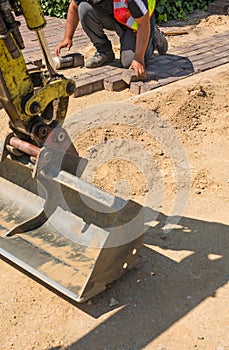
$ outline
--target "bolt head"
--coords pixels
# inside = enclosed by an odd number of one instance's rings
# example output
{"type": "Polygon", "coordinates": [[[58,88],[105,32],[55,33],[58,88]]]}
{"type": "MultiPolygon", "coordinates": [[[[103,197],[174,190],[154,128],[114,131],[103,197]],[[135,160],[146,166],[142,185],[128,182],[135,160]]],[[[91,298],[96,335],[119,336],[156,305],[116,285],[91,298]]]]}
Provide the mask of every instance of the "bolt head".
{"type": "Polygon", "coordinates": [[[74,93],[75,89],[75,85],[71,82],[69,82],[66,87],[66,91],[68,95],[70,95],[74,93]]]}
{"type": "Polygon", "coordinates": [[[30,112],[33,114],[40,112],[41,108],[40,104],[38,102],[34,101],[31,105],[30,108],[30,112]]]}

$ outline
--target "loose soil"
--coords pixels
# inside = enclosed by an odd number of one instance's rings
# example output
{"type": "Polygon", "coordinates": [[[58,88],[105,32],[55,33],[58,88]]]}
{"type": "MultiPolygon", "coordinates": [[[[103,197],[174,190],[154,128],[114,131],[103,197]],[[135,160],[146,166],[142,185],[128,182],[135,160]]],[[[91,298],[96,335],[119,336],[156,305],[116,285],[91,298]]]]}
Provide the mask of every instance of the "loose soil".
{"type": "MultiPolygon", "coordinates": [[[[109,286],[106,291],[82,305],[74,305],[35,282],[1,261],[0,304],[1,321],[0,328],[0,350],[60,349],[133,350],[139,349],[172,350],[229,350],[229,242],[228,217],[229,207],[228,170],[229,64],[227,64],[136,97],[127,90],[116,92],[103,91],[75,99],[71,98],[65,125],[81,157],[87,158],[88,164],[82,176],[86,180],[107,191],[125,198],[130,198],[146,207],[146,232],[138,266],[123,277],[109,286]]],[[[215,33],[228,30],[228,16],[206,16],[201,20],[197,13],[187,23],[179,22],[189,34],[168,37],[170,47],[215,33]]],[[[6,113],[1,109],[0,134],[2,141],[8,131],[6,113]]],[[[65,71],[66,76],[72,76],[72,70],[65,71]]],[[[90,52],[90,46],[84,50],[90,52]]]]}

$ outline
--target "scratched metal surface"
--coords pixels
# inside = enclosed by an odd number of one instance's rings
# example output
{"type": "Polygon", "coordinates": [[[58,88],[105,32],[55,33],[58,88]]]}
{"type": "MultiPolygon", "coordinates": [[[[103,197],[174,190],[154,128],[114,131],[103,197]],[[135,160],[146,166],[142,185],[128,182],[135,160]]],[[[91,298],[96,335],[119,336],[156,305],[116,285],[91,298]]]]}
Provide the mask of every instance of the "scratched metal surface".
{"type": "MultiPolygon", "coordinates": [[[[37,214],[42,210],[44,200],[35,192],[36,184],[31,181],[30,170],[24,172],[23,166],[16,174],[15,163],[9,161],[0,163],[0,257],[4,260],[48,286],[78,302],[84,301],[104,290],[109,283],[118,278],[134,265],[137,260],[137,254],[142,244],[143,221],[138,221],[138,226],[134,223],[136,233],[131,231],[132,236],[126,244],[107,244],[113,242],[115,237],[120,240],[124,233],[122,225],[114,227],[113,233],[100,224],[99,219],[93,223],[71,211],[58,206],[47,222],[37,229],[24,233],[17,234],[12,237],[4,237],[8,230],[37,214]]],[[[106,196],[98,191],[98,199],[103,198],[102,207],[106,196]]],[[[117,224],[118,210],[113,214],[117,224]]],[[[107,196],[107,203],[113,197],[107,196]]],[[[106,215],[100,215],[101,219],[106,215]]],[[[72,197],[72,188],[70,188],[71,195],[72,197]]]]}

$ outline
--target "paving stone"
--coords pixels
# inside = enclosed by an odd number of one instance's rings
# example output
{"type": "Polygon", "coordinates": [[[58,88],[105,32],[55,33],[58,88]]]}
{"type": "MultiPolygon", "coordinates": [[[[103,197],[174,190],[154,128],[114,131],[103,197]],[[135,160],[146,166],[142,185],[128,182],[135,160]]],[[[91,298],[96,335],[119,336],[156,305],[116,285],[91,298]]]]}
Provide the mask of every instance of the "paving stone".
{"type": "Polygon", "coordinates": [[[108,91],[117,91],[128,87],[128,84],[122,79],[122,75],[121,74],[117,74],[117,75],[112,76],[104,79],[104,89],[108,91]]]}
{"type": "Polygon", "coordinates": [[[140,88],[140,92],[138,93],[144,93],[154,89],[162,85],[158,81],[154,83],[152,82],[142,84],[140,88]]]}
{"type": "Polygon", "coordinates": [[[76,84],[76,88],[74,93],[74,97],[77,97],[92,93],[104,89],[104,80],[108,77],[112,75],[120,74],[121,72],[120,68],[105,66],[94,69],[92,69],[90,73],[87,73],[83,75],[78,78],[72,78],[74,79],[76,84]]]}
{"type": "Polygon", "coordinates": [[[222,65],[228,63],[228,57],[223,57],[223,58],[213,61],[202,63],[197,62],[195,65],[195,72],[201,72],[206,70],[209,69],[222,65]]]}
{"type": "Polygon", "coordinates": [[[106,73],[111,76],[115,74],[121,73],[122,71],[122,69],[115,67],[117,66],[106,65],[105,66],[97,67],[99,68],[94,68],[90,70],[91,74],[95,75],[104,74],[106,73]]]}
{"type": "Polygon", "coordinates": [[[85,79],[77,79],[79,80],[75,81],[76,86],[74,94],[74,97],[79,97],[85,95],[87,95],[93,92],[94,92],[93,87],[93,82],[88,81],[88,79],[85,83],[85,79]]]}
{"type": "Polygon", "coordinates": [[[209,12],[212,13],[221,15],[225,15],[229,14],[229,2],[226,0],[224,1],[216,1],[209,4],[208,9],[209,12]]]}
{"type": "Polygon", "coordinates": [[[130,69],[123,69],[123,71],[121,75],[121,79],[128,85],[130,85],[130,83],[134,81],[138,81],[139,80],[136,75],[134,70],[130,69]]]}
{"type": "Polygon", "coordinates": [[[138,82],[132,82],[130,85],[130,92],[136,95],[141,93],[141,88],[144,83],[145,82],[140,81],[138,82]]]}
{"type": "MultiPolygon", "coordinates": [[[[164,81],[160,80],[157,82],[151,82],[145,83],[142,85],[141,85],[139,94],[150,91],[164,85],[164,81]]],[[[186,78],[186,76],[173,76],[175,77],[170,77],[167,79],[166,80],[166,85],[182,79],[186,78]]],[[[189,76],[192,75],[191,73],[189,76]]]]}
{"type": "Polygon", "coordinates": [[[75,79],[76,89],[75,87],[74,97],[78,97],[82,96],[101,90],[103,90],[103,83],[105,76],[101,75],[101,76],[90,77],[85,79],[84,77],[80,79],[75,79]]]}

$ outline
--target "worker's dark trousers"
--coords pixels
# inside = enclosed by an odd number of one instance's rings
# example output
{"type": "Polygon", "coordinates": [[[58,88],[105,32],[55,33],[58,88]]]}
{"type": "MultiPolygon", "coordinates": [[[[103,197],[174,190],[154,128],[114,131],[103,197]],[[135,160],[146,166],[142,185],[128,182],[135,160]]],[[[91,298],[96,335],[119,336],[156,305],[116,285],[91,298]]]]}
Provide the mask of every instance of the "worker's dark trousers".
{"type": "MultiPolygon", "coordinates": [[[[121,46],[120,51],[120,59],[122,66],[128,69],[133,59],[135,52],[136,36],[132,30],[120,24],[115,20],[113,16],[99,9],[94,7],[86,1],[79,4],[78,11],[79,17],[82,27],[94,46],[98,52],[103,53],[107,53],[112,51],[112,45],[106,34],[104,33],[104,29],[111,30],[116,32],[120,38],[120,42],[121,46]]],[[[145,56],[145,63],[152,56],[154,48],[153,47],[154,21],[154,16],[152,16],[151,21],[151,35],[148,46],[145,56]]]]}

